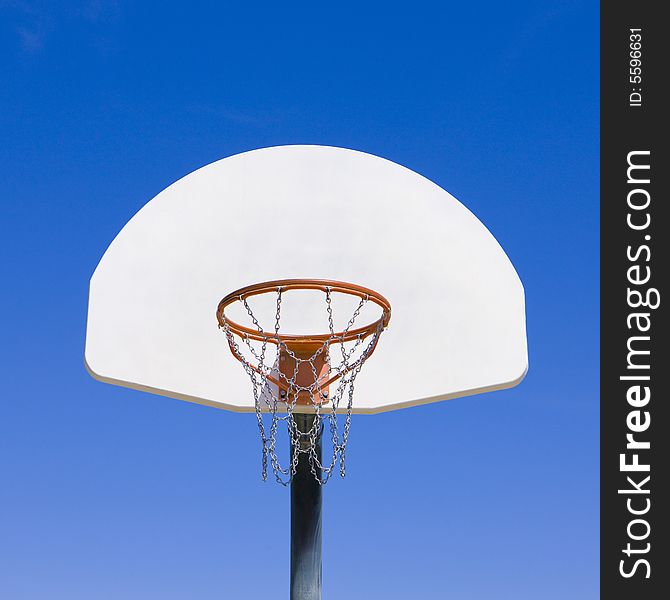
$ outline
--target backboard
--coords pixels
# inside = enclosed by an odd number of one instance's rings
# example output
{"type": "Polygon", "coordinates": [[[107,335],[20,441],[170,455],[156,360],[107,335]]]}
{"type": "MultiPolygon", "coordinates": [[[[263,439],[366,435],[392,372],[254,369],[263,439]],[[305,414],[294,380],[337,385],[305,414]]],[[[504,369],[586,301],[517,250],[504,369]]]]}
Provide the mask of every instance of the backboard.
{"type": "MultiPolygon", "coordinates": [[[[248,378],[231,355],[216,320],[217,303],[229,292],[257,282],[296,278],[321,278],[349,282],[374,289],[389,299],[394,312],[388,328],[357,382],[353,413],[375,413],[511,387],[522,381],[527,369],[524,292],[516,271],[497,241],[478,219],[450,194],[415,172],[384,159],[353,150],[321,146],[281,146],[247,152],[212,163],[175,182],[140,209],[110,244],[91,278],[84,363],[92,376],[100,381],[239,412],[255,411],[248,378]]],[[[307,298],[288,318],[290,328],[313,327],[307,298]]]]}

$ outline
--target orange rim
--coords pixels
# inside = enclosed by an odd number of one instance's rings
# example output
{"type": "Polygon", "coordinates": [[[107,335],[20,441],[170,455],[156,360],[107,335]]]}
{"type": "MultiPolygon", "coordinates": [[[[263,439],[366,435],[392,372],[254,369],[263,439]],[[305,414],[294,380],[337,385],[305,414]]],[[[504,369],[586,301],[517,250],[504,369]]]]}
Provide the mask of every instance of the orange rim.
{"type": "Polygon", "coordinates": [[[255,284],[244,287],[230,293],[221,300],[217,309],[217,321],[222,328],[226,326],[236,335],[259,341],[266,341],[276,344],[284,343],[290,347],[317,344],[322,344],[331,340],[333,344],[355,340],[361,336],[365,338],[375,333],[380,325],[384,328],[388,326],[391,315],[391,306],[389,301],[376,291],[354,284],[339,281],[316,279],[286,279],[255,284]],[[282,334],[271,332],[261,332],[239,324],[225,316],[224,312],[226,308],[235,302],[254,296],[277,291],[281,289],[282,292],[294,290],[320,290],[324,292],[328,291],[347,294],[372,301],[382,309],[382,316],[368,325],[344,332],[305,335],[295,334],[282,334]]]}
{"type": "MultiPolygon", "coordinates": [[[[389,301],[379,293],[359,285],[330,280],[312,279],[288,279],[259,283],[244,287],[232,292],[222,299],[217,308],[217,319],[220,327],[227,328],[236,335],[263,342],[267,341],[279,345],[283,343],[293,351],[307,350],[312,349],[315,353],[322,344],[340,343],[353,340],[360,337],[365,338],[388,326],[391,314],[391,306],[389,301]],[[308,289],[343,293],[370,300],[382,308],[382,316],[368,325],[344,332],[310,335],[283,334],[260,332],[241,325],[226,317],[224,311],[229,305],[253,296],[278,291],[284,291],[308,289]]],[[[346,370],[331,377],[326,381],[319,384],[319,389],[325,389],[353,368],[352,364],[346,370]]],[[[266,379],[285,391],[289,391],[289,385],[279,379],[265,373],[266,379]]],[[[235,351],[231,338],[229,344],[231,351],[236,358],[242,362],[244,361],[235,351]]],[[[378,341],[377,337],[367,357],[373,353],[378,341]]],[[[248,364],[257,373],[262,373],[256,365],[248,364]]]]}

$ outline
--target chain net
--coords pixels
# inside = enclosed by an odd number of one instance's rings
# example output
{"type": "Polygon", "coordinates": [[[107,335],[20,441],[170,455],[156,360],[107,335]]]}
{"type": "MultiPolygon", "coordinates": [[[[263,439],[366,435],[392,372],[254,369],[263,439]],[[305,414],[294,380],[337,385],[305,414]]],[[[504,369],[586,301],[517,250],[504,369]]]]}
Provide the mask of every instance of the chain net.
{"type": "Polygon", "coordinates": [[[384,327],[382,318],[372,333],[358,335],[352,340],[344,340],[369,300],[368,296],[362,297],[343,330],[336,332],[334,322],[332,290],[325,287],[325,310],[330,336],[307,354],[294,351],[280,338],[283,289],[279,286],[276,290],[276,309],[273,328],[269,334],[260,324],[246,298],[240,295],[239,299],[262,341],[254,340],[246,335],[236,335],[231,329],[224,314],[219,326],[224,332],[232,352],[241,363],[251,382],[256,414],[262,445],[262,478],[266,481],[268,474],[268,462],[278,484],[288,485],[296,471],[300,454],[307,454],[312,474],[320,484],[325,484],[335,471],[338,464],[341,477],[345,477],[346,471],[345,455],[351,420],[355,381],[365,361],[373,351],[384,327]],[[310,411],[316,414],[308,431],[300,431],[295,418],[299,398],[309,398],[310,411]],[[278,432],[285,429],[288,433],[291,449],[287,465],[283,465],[277,453],[278,432]],[[317,449],[319,439],[326,431],[332,451],[328,459],[324,461],[317,449]],[[283,373],[279,366],[279,361],[288,359],[292,368],[283,373]],[[283,382],[285,389],[270,380],[283,382]],[[327,392],[323,384],[331,381],[327,392]],[[338,422],[338,412],[344,416],[338,422]]]}

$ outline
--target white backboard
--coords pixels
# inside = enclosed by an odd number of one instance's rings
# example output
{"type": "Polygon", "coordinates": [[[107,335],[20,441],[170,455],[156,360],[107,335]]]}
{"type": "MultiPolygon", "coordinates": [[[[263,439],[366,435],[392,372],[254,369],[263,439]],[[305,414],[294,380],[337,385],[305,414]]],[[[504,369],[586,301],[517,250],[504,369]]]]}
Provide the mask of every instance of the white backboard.
{"type": "Polygon", "coordinates": [[[352,150],[320,146],[282,146],[251,151],[212,163],[177,181],[144,206],[112,241],[91,278],[85,357],[87,369],[97,380],[244,413],[255,409],[249,379],[230,352],[224,334],[217,328],[216,308],[223,295],[248,284],[287,278],[318,278],[344,281],[372,288],[386,297],[393,307],[390,325],[356,380],[354,413],[374,413],[515,386],[523,379],[527,369],[524,292],[517,273],[495,238],[467,208],[438,186],[414,172],[385,159],[352,150]]]}

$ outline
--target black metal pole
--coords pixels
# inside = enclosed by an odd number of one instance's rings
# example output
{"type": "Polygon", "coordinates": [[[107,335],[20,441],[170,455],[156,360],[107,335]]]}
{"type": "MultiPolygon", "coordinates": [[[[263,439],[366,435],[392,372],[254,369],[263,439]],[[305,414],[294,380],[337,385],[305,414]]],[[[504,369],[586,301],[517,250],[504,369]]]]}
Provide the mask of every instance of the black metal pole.
{"type": "MultiPolygon", "coordinates": [[[[300,453],[296,472],[292,479],[291,486],[291,600],[322,600],[322,487],[311,471],[309,456],[305,453],[300,453]]],[[[309,414],[294,414],[294,418],[299,431],[306,432],[312,428],[316,416],[309,414]]],[[[319,460],[321,460],[321,435],[319,435],[316,448],[319,460]]]]}

